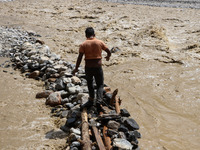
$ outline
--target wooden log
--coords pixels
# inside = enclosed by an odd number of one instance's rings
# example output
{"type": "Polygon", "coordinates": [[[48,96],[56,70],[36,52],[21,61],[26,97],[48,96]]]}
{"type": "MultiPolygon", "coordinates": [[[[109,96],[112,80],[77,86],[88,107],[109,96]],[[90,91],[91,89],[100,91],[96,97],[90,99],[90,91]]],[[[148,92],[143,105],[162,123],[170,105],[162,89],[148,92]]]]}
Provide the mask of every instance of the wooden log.
{"type": "Polygon", "coordinates": [[[83,146],[83,150],[91,150],[92,149],[91,146],[90,138],[89,133],[89,127],[88,123],[87,110],[88,109],[84,108],[81,114],[82,122],[82,139],[84,142],[83,146]]]}
{"type": "MultiPolygon", "coordinates": [[[[106,150],[111,150],[112,146],[111,145],[111,139],[107,134],[107,128],[104,124],[103,129],[103,137],[106,150]]],[[[100,112],[100,115],[103,115],[103,112],[100,112]]]]}
{"type": "Polygon", "coordinates": [[[111,150],[112,148],[111,143],[111,139],[107,134],[107,129],[109,129],[105,126],[104,125],[103,130],[104,143],[106,147],[106,150],[111,150]]]}
{"type": "Polygon", "coordinates": [[[115,90],[114,91],[112,97],[110,101],[110,105],[115,106],[116,96],[118,93],[118,89],[117,89],[115,90]]]}
{"type": "Polygon", "coordinates": [[[120,104],[119,99],[115,97],[115,109],[117,114],[120,114],[120,105],[119,107],[120,104]]]}
{"type": "Polygon", "coordinates": [[[95,136],[99,149],[100,150],[106,150],[106,149],[103,143],[102,139],[98,130],[96,126],[92,126],[93,132],[95,136]]]}

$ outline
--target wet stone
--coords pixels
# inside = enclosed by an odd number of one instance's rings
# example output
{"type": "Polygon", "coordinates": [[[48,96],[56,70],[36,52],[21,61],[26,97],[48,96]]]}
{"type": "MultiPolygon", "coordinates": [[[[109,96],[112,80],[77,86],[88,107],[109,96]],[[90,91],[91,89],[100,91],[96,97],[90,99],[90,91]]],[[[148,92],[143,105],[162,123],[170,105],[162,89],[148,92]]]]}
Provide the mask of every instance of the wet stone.
{"type": "Polygon", "coordinates": [[[75,106],[71,103],[66,103],[65,106],[69,109],[73,108],[75,106]]]}
{"type": "Polygon", "coordinates": [[[135,120],[131,118],[130,119],[126,119],[124,123],[126,127],[128,127],[129,130],[139,130],[139,126],[135,120]]]}
{"type": "Polygon", "coordinates": [[[119,126],[118,131],[127,132],[128,132],[128,128],[126,127],[122,124],[120,124],[120,128],[119,126]]]}
{"type": "Polygon", "coordinates": [[[64,111],[63,110],[60,116],[62,118],[66,118],[68,114],[69,111],[67,110],[64,111]]]}
{"type": "MultiPolygon", "coordinates": [[[[67,98],[65,98],[61,100],[62,105],[68,103],[69,103],[69,99],[67,98]]],[[[61,95],[61,97],[62,97],[62,96],[61,95]]]]}
{"type": "Polygon", "coordinates": [[[131,143],[125,139],[119,138],[115,138],[113,141],[113,146],[116,147],[123,149],[130,150],[132,150],[132,146],[133,147],[131,143]]]}
{"type": "Polygon", "coordinates": [[[76,147],[80,147],[81,146],[80,142],[76,141],[72,142],[73,143],[69,146],[76,147]]]}
{"type": "Polygon", "coordinates": [[[120,125],[121,124],[113,120],[110,120],[107,125],[107,127],[111,129],[118,130],[118,129],[120,125]]]}
{"type": "Polygon", "coordinates": [[[79,135],[77,135],[73,133],[71,133],[68,139],[70,143],[71,142],[76,141],[79,139],[81,139],[81,136],[79,135]]]}
{"type": "Polygon", "coordinates": [[[76,120],[76,118],[68,118],[66,122],[66,126],[71,127],[73,126],[76,120]]]}
{"type": "Polygon", "coordinates": [[[81,132],[79,128],[74,129],[76,128],[71,128],[70,131],[70,133],[75,133],[73,134],[81,135],[81,132]]]}
{"type": "Polygon", "coordinates": [[[113,137],[114,135],[118,135],[118,132],[114,130],[110,129],[108,129],[107,132],[108,136],[113,137]]]}
{"type": "Polygon", "coordinates": [[[130,113],[125,109],[120,109],[120,115],[125,117],[129,117],[130,115],[130,113]]]}

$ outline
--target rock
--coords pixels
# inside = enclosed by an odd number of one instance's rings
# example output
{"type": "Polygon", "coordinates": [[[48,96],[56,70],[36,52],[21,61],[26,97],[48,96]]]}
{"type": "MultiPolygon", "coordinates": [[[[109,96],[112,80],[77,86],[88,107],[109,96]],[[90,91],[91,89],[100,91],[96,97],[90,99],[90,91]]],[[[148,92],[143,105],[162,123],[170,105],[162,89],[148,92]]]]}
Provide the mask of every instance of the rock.
{"type": "Polygon", "coordinates": [[[130,113],[125,109],[120,109],[120,115],[124,117],[129,117],[130,115],[130,113]]]}
{"type": "Polygon", "coordinates": [[[64,83],[62,78],[58,78],[55,83],[56,83],[56,87],[55,85],[56,90],[60,91],[58,90],[64,90],[66,87],[64,83]]]}
{"type": "Polygon", "coordinates": [[[120,128],[119,126],[118,131],[121,131],[126,133],[127,131],[128,133],[128,128],[123,125],[124,124],[120,124],[120,128]]]}
{"type": "Polygon", "coordinates": [[[65,126],[61,126],[60,129],[65,132],[68,133],[70,129],[70,128],[64,125],[65,126]]]}
{"type": "Polygon", "coordinates": [[[65,84],[70,83],[72,82],[71,78],[63,78],[63,81],[65,84]]]}
{"type": "Polygon", "coordinates": [[[61,56],[54,53],[53,52],[50,56],[52,60],[60,60],[61,56]]]}
{"type": "Polygon", "coordinates": [[[138,141],[136,135],[135,137],[134,131],[130,131],[126,133],[127,139],[129,142],[133,142],[132,141],[136,144],[138,144],[138,141]]]}
{"type": "Polygon", "coordinates": [[[126,136],[124,132],[119,132],[119,138],[127,139],[126,138],[126,136]]]}
{"type": "Polygon", "coordinates": [[[71,146],[74,147],[80,147],[81,146],[80,142],[77,141],[73,141],[75,142],[72,142],[71,146]]]}
{"type": "Polygon", "coordinates": [[[69,86],[68,91],[70,94],[75,94],[76,92],[76,87],[70,87],[69,86]]]}
{"type": "Polygon", "coordinates": [[[124,125],[130,130],[139,130],[139,126],[135,120],[131,118],[129,119],[127,119],[124,121],[124,125]]]}
{"type": "MultiPolygon", "coordinates": [[[[65,98],[61,100],[62,105],[68,103],[69,103],[69,99],[67,98],[65,98]]],[[[61,96],[62,98],[62,95],[61,96]]]]}
{"type": "Polygon", "coordinates": [[[73,133],[71,133],[68,139],[70,143],[71,142],[76,141],[79,139],[81,139],[81,136],[79,135],[77,135],[73,133]]]}
{"type": "Polygon", "coordinates": [[[37,70],[29,74],[29,78],[35,78],[39,77],[40,73],[41,72],[37,70]]]}
{"type": "Polygon", "coordinates": [[[119,138],[115,138],[113,141],[113,146],[115,147],[119,147],[117,148],[128,150],[132,150],[132,146],[133,147],[131,143],[125,139],[119,138]]]}
{"type": "Polygon", "coordinates": [[[69,127],[73,127],[76,120],[76,118],[74,117],[72,118],[68,118],[65,125],[69,127]]]}
{"type": "Polygon", "coordinates": [[[77,135],[81,135],[81,132],[79,128],[74,129],[76,128],[71,128],[70,131],[70,133],[73,133],[77,135]]]}
{"type": "Polygon", "coordinates": [[[121,51],[118,47],[114,47],[111,49],[111,53],[115,53],[121,51]]]}
{"type": "Polygon", "coordinates": [[[21,68],[21,72],[24,73],[29,71],[28,65],[26,64],[21,68]]]}
{"type": "Polygon", "coordinates": [[[45,90],[47,91],[40,92],[36,94],[36,98],[47,98],[52,92],[53,91],[45,90]]]}
{"type": "Polygon", "coordinates": [[[112,97],[112,93],[105,93],[104,97],[107,99],[105,100],[109,102],[110,101],[112,97]]]}
{"type": "Polygon", "coordinates": [[[62,93],[61,94],[61,97],[64,99],[68,97],[69,95],[69,93],[67,91],[63,90],[58,92],[62,93]]]}
{"type": "Polygon", "coordinates": [[[63,110],[60,116],[62,118],[66,118],[68,114],[69,111],[67,110],[64,111],[63,110]]]}
{"type": "Polygon", "coordinates": [[[40,64],[47,63],[48,63],[49,59],[49,57],[43,56],[41,56],[38,61],[40,64]]]}
{"type": "Polygon", "coordinates": [[[51,93],[46,100],[46,105],[54,106],[62,104],[61,103],[61,96],[59,92],[53,92],[55,93],[51,93]]]}
{"type": "Polygon", "coordinates": [[[75,106],[71,103],[66,103],[65,106],[69,109],[73,108],[75,106]]]}
{"type": "Polygon", "coordinates": [[[121,124],[113,120],[110,120],[107,125],[107,127],[111,129],[118,130],[118,129],[120,125],[121,124]]]}
{"type": "Polygon", "coordinates": [[[78,77],[74,76],[72,78],[71,76],[72,83],[76,85],[79,84],[81,84],[81,81],[78,77]]]}
{"type": "Polygon", "coordinates": [[[79,150],[79,148],[75,147],[70,147],[70,150],[79,150]]]}
{"type": "Polygon", "coordinates": [[[110,129],[108,129],[107,132],[108,136],[113,137],[114,135],[118,135],[118,132],[114,130],[110,129]]]}
{"type": "Polygon", "coordinates": [[[80,101],[79,100],[83,103],[86,103],[88,101],[89,95],[90,94],[83,93],[79,93],[77,96],[77,97],[76,101],[80,101]]]}

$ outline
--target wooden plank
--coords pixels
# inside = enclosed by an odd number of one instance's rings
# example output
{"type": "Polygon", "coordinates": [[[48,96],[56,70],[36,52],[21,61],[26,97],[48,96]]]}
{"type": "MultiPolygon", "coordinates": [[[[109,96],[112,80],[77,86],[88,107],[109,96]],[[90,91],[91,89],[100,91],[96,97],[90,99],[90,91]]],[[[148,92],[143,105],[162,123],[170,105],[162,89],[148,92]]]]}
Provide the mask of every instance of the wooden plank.
{"type": "Polygon", "coordinates": [[[111,150],[112,148],[111,143],[111,139],[107,134],[107,129],[109,129],[105,126],[104,125],[103,130],[104,143],[106,147],[106,150],[111,150]]]}
{"type": "Polygon", "coordinates": [[[118,89],[116,89],[115,91],[114,89],[114,93],[113,91],[112,97],[110,101],[110,105],[115,106],[116,95],[118,94],[118,89]]]}
{"type": "Polygon", "coordinates": [[[117,114],[120,114],[120,105],[119,107],[120,103],[119,105],[119,99],[115,97],[115,109],[117,114]]]}
{"type": "Polygon", "coordinates": [[[89,127],[88,123],[87,110],[88,109],[84,108],[81,114],[82,122],[82,139],[84,143],[83,146],[83,150],[91,150],[92,149],[91,146],[90,138],[89,133],[89,127]]]}
{"type": "Polygon", "coordinates": [[[98,145],[99,149],[100,150],[106,150],[106,149],[103,143],[102,139],[98,130],[97,127],[93,126],[92,127],[93,131],[98,145]]]}

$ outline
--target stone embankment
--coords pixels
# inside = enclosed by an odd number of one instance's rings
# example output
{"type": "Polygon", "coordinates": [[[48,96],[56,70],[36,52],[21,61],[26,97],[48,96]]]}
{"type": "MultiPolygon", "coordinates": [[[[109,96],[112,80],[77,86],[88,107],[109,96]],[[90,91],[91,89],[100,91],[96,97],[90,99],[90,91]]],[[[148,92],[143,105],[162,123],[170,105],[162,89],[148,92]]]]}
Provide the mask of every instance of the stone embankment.
{"type": "MultiPolygon", "coordinates": [[[[19,29],[0,27],[0,56],[5,57],[10,57],[13,68],[21,71],[21,73],[25,74],[27,78],[31,78],[43,81],[45,89],[37,94],[35,98],[46,98],[46,105],[51,106],[51,115],[55,117],[67,118],[66,123],[62,126],[60,128],[69,135],[67,139],[66,149],[79,150],[86,144],[90,146],[85,148],[86,149],[139,149],[138,142],[138,138],[141,138],[141,134],[138,132],[139,126],[135,120],[131,118],[129,112],[125,109],[120,109],[119,106],[121,102],[120,98],[117,97],[117,89],[113,93],[110,88],[105,85],[104,89],[104,98],[102,102],[97,102],[95,107],[93,106],[87,110],[80,111],[80,105],[84,103],[88,100],[88,94],[87,83],[85,77],[84,69],[81,66],[76,76],[72,76],[72,70],[74,69],[75,65],[69,62],[62,60],[60,56],[51,52],[49,48],[43,41],[39,40],[40,35],[39,35],[32,31],[23,31],[19,29]],[[90,138],[88,142],[83,141],[85,133],[84,132],[88,133],[90,138]],[[86,121],[84,121],[83,114],[86,111],[86,121]],[[88,126],[87,131],[83,130],[85,124],[88,126]]],[[[0,65],[5,67],[5,64],[0,65]]]]}

